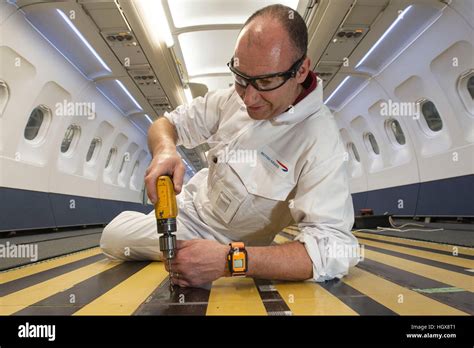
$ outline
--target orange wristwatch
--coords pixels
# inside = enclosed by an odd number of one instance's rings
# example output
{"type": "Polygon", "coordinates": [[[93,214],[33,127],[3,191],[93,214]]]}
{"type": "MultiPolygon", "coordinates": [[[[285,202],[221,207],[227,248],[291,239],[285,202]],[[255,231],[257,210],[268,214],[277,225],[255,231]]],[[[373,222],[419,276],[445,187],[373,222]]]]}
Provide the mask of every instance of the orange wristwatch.
{"type": "Polygon", "coordinates": [[[245,277],[248,267],[247,251],[245,250],[245,246],[243,242],[233,242],[229,244],[230,246],[230,250],[227,257],[228,263],[228,267],[232,277],[237,277],[235,276],[245,277]]]}

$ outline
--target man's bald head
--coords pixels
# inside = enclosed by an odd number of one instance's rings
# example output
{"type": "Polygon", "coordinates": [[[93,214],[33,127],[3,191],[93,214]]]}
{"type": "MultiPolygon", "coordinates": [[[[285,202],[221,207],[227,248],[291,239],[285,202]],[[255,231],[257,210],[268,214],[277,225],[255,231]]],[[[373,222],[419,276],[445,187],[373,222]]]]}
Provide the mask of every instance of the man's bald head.
{"type": "Polygon", "coordinates": [[[265,7],[257,11],[248,18],[242,29],[241,35],[247,33],[252,36],[254,40],[248,41],[251,43],[255,42],[257,44],[261,42],[265,42],[265,39],[274,41],[280,36],[285,38],[289,43],[297,59],[306,54],[308,42],[308,33],[306,25],[300,14],[296,11],[286,6],[277,4],[265,7]]]}
{"type": "Polygon", "coordinates": [[[266,75],[266,79],[261,79],[261,83],[271,83],[271,80],[279,77],[268,77],[269,73],[287,77],[280,86],[267,91],[257,90],[252,84],[242,85],[235,82],[235,89],[245,104],[250,117],[257,120],[270,119],[288,109],[294,102],[303,89],[302,84],[310,72],[310,59],[306,57],[307,41],[307,29],[304,21],[298,13],[288,7],[280,5],[271,5],[256,12],[247,20],[238,37],[232,61],[234,71],[244,76],[251,77],[266,75]],[[295,65],[299,60],[300,62],[293,75],[282,75],[295,65]]]}

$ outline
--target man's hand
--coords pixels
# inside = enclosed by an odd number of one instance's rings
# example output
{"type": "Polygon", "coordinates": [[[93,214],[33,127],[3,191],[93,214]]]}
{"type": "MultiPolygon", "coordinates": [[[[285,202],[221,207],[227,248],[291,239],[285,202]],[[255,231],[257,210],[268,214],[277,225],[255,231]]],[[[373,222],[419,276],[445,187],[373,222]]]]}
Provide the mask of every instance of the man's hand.
{"type": "MultiPolygon", "coordinates": [[[[173,284],[183,287],[191,287],[209,283],[225,275],[226,269],[226,258],[229,250],[229,246],[210,240],[196,239],[198,240],[185,240],[177,241],[177,252],[175,257],[171,262],[172,272],[179,275],[172,278],[173,284]]],[[[169,272],[165,261],[166,268],[169,272]]]]}
{"type": "Polygon", "coordinates": [[[176,150],[168,149],[170,150],[163,151],[155,155],[145,173],[145,180],[148,196],[151,202],[155,204],[157,199],[156,184],[158,177],[164,175],[172,175],[175,193],[180,193],[182,188],[183,180],[185,172],[185,166],[176,150]]]}

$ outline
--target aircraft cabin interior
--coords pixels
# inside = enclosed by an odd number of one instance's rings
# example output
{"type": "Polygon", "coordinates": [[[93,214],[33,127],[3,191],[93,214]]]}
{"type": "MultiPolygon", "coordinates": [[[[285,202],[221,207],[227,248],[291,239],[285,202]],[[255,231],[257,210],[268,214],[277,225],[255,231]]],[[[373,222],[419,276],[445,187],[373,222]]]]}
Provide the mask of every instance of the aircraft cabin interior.
{"type": "MultiPolygon", "coordinates": [[[[474,60],[474,0],[183,0],[0,0],[0,317],[29,316],[313,316],[473,316],[474,312],[474,60]],[[257,225],[274,226],[265,247],[285,248],[299,240],[314,278],[296,281],[250,276],[220,277],[202,286],[179,286],[170,279],[181,275],[171,270],[175,253],[188,226],[233,226],[242,230],[257,225]],[[297,68],[274,77],[276,71],[262,71],[267,62],[246,59],[240,44],[258,24],[243,26],[255,11],[277,3],[288,7],[305,22],[308,35],[306,52],[297,68]],[[262,103],[275,92],[266,90],[267,80],[281,78],[283,89],[294,83],[309,94],[284,111],[280,131],[296,132],[290,137],[255,132],[251,140],[269,149],[276,142],[281,156],[254,150],[253,165],[228,163],[248,160],[236,150],[221,168],[214,154],[224,136],[245,138],[246,122],[258,122],[257,127],[276,127],[278,117],[256,120],[261,106],[250,106],[249,89],[262,103]],[[156,181],[159,203],[153,204],[146,179],[154,162],[152,134],[159,134],[166,120],[177,137],[176,153],[182,162],[183,192],[177,195],[173,181],[156,181]],[[357,244],[357,261],[336,277],[314,273],[327,266],[320,242],[329,232],[318,236],[318,221],[332,221],[343,214],[349,223],[345,236],[357,244]],[[141,256],[114,259],[104,247],[105,231],[118,240],[143,230],[153,231],[154,245],[142,238],[143,248],[159,249],[163,259],[141,256]],[[316,102],[320,98],[316,113],[292,128],[291,124],[305,105],[316,102]],[[179,215],[170,205],[166,220],[157,206],[165,202],[162,194],[178,200],[179,215]],[[183,205],[195,203],[207,188],[211,193],[204,206],[183,214],[183,205]],[[341,152],[339,174],[322,175],[335,163],[323,159],[341,152]],[[309,61],[306,71],[315,91],[294,81],[309,61]],[[270,206],[285,210],[290,218],[282,226],[283,214],[264,215],[270,206]],[[312,221],[302,205],[321,213],[312,221]],[[203,214],[211,215],[215,208],[222,212],[211,222],[203,214]],[[338,147],[323,150],[323,138],[338,147]],[[235,115],[223,116],[232,106],[235,101],[235,115]],[[328,121],[327,129],[309,127],[328,121]],[[309,143],[316,155],[304,155],[309,143]],[[217,114],[220,118],[212,130],[210,125],[217,114]],[[248,222],[236,223],[246,213],[248,222]],[[235,178],[226,182],[226,172],[235,178]]],[[[231,247],[225,264],[235,276],[242,262],[238,241],[248,249],[248,267],[252,268],[252,250],[264,244],[226,236],[216,241],[231,247]]],[[[178,180],[176,172],[159,175],[178,180]]],[[[458,332],[454,329],[436,331],[443,334],[458,332]]]]}

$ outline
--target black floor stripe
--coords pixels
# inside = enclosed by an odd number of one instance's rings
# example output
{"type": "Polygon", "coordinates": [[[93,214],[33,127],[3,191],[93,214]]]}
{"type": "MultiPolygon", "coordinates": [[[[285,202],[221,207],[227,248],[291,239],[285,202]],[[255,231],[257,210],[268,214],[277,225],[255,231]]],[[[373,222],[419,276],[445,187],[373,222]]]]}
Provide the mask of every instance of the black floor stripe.
{"type": "Polygon", "coordinates": [[[474,256],[465,254],[459,254],[455,256],[452,252],[434,249],[427,247],[416,246],[390,241],[380,240],[372,238],[366,237],[360,237],[356,236],[358,240],[359,239],[366,240],[388,244],[414,249],[431,252],[444,255],[457,257],[470,260],[474,260],[474,256]]]}
{"type": "Polygon", "coordinates": [[[59,266],[34,274],[10,281],[0,285],[0,297],[5,296],[9,294],[37,284],[80,268],[96,262],[106,258],[103,254],[99,254],[92,256],[59,266]]]}
{"type": "Polygon", "coordinates": [[[323,283],[317,283],[360,315],[396,315],[398,314],[362,293],[337,278],[323,283]]]}
{"type": "Polygon", "coordinates": [[[105,293],[149,264],[151,262],[124,262],[79,283],[66,291],[60,292],[13,314],[15,315],[71,315],[80,309],[105,293]]]}
{"type": "MultiPolygon", "coordinates": [[[[358,267],[388,280],[399,285],[412,290],[417,289],[451,288],[452,286],[406,271],[371,260],[366,259],[359,263],[358,267]]],[[[468,291],[461,291],[463,292],[441,293],[427,293],[423,292],[422,295],[426,296],[447,305],[473,315],[474,313],[474,295],[468,291]]]]}
{"type": "Polygon", "coordinates": [[[292,315],[291,309],[288,306],[275,287],[272,281],[268,280],[258,279],[254,279],[255,284],[257,288],[268,315],[271,316],[281,316],[292,315]]]}
{"type": "Polygon", "coordinates": [[[182,288],[174,285],[173,292],[170,292],[169,285],[169,278],[166,278],[140,307],[135,311],[134,315],[188,315],[201,316],[206,315],[210,292],[211,284],[205,285],[199,288],[182,288]]]}
{"type": "Polygon", "coordinates": [[[458,273],[470,276],[472,276],[472,272],[467,271],[464,267],[453,265],[420,257],[406,254],[399,252],[384,249],[377,247],[365,245],[360,240],[359,243],[364,245],[366,249],[397,257],[427,265],[433,266],[439,268],[458,273]]]}

